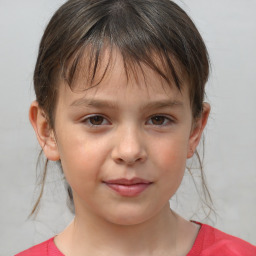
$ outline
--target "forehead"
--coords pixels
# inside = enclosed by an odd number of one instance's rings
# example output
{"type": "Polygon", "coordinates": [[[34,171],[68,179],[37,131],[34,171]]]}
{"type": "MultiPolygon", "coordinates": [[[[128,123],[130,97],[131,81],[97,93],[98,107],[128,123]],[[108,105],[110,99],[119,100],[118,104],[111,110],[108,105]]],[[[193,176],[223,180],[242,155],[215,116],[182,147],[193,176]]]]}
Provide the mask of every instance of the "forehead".
{"type": "Polygon", "coordinates": [[[68,75],[70,75],[72,69],[72,79],[65,79],[72,90],[77,92],[90,90],[95,87],[100,88],[106,86],[111,80],[111,83],[115,82],[116,89],[121,88],[125,85],[131,87],[135,86],[139,87],[143,87],[143,90],[150,88],[156,92],[160,92],[161,88],[165,91],[178,91],[181,93],[188,90],[188,81],[185,71],[184,73],[177,61],[173,60],[175,64],[175,71],[181,79],[182,83],[178,84],[173,77],[172,72],[168,69],[160,55],[153,51],[151,57],[154,61],[154,66],[143,62],[129,56],[124,56],[118,49],[105,46],[96,57],[91,51],[90,47],[84,51],[83,55],[76,64],[75,69],[71,64],[67,71],[68,75]]]}
{"type": "Polygon", "coordinates": [[[91,79],[91,72],[90,65],[86,56],[81,60],[71,89],[67,84],[63,86],[59,86],[59,101],[69,105],[76,105],[83,104],[85,99],[93,100],[98,99],[101,101],[108,101],[114,103],[111,105],[119,105],[125,102],[140,105],[147,104],[151,101],[155,101],[171,102],[171,104],[185,105],[189,106],[189,95],[187,86],[185,84],[180,91],[175,85],[175,83],[169,83],[155,71],[153,69],[142,63],[136,63],[132,66],[127,67],[121,54],[117,50],[110,53],[107,49],[102,56],[98,65],[97,71],[95,72],[93,82],[91,79]]]}

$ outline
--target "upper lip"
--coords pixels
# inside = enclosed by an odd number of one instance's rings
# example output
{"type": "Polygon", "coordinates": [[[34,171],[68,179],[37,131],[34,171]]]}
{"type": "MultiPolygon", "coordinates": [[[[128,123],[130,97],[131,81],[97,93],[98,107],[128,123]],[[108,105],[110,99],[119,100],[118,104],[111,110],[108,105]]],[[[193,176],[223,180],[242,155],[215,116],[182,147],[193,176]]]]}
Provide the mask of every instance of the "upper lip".
{"type": "Polygon", "coordinates": [[[140,178],[135,177],[137,178],[128,179],[124,178],[109,180],[105,181],[105,183],[110,184],[128,185],[143,184],[149,184],[153,182],[140,178]]]}

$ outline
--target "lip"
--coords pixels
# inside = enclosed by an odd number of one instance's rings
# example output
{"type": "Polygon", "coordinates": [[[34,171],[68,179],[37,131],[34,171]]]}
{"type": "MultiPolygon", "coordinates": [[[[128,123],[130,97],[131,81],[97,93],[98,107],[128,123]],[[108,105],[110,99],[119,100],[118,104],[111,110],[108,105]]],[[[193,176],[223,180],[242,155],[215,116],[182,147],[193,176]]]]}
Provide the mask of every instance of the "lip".
{"type": "Polygon", "coordinates": [[[140,194],[149,187],[152,183],[153,182],[144,179],[138,178],[129,179],[121,178],[122,179],[109,180],[104,182],[110,189],[114,190],[114,191],[122,196],[127,197],[134,197],[139,195],[140,194]]]}

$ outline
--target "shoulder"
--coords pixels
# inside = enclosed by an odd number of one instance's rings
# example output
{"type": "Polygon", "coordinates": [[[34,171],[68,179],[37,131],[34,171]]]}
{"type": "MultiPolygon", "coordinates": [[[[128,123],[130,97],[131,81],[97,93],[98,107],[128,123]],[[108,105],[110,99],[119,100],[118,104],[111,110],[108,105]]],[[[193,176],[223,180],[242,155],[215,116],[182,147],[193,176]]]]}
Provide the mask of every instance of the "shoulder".
{"type": "Polygon", "coordinates": [[[52,238],[48,240],[32,247],[22,252],[15,255],[16,256],[53,256],[64,256],[57,248],[54,243],[54,238],[52,238]]]}
{"type": "Polygon", "coordinates": [[[213,256],[217,255],[228,256],[256,256],[256,247],[249,243],[241,239],[227,234],[217,229],[205,224],[201,224],[201,228],[199,232],[193,247],[190,252],[187,256],[192,256],[196,255],[205,256],[213,256]]]}

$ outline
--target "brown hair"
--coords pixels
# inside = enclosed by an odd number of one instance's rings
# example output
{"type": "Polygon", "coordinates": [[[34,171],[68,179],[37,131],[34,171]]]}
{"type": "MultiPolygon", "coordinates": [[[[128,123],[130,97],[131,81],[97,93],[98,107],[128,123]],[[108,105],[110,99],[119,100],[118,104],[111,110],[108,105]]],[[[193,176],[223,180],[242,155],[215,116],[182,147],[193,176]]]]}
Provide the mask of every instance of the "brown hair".
{"type": "MultiPolygon", "coordinates": [[[[195,25],[184,11],[174,2],[167,0],[70,0],[59,8],[50,21],[41,40],[38,57],[34,73],[34,86],[37,102],[48,118],[50,126],[54,129],[54,112],[57,100],[58,79],[63,79],[72,89],[74,80],[82,63],[82,59],[86,53],[88,67],[84,67],[89,71],[91,85],[94,81],[96,72],[99,66],[101,55],[106,45],[112,52],[113,48],[118,49],[123,59],[127,76],[130,71],[135,72],[138,66],[142,72],[141,64],[145,64],[157,73],[170,84],[174,82],[177,88],[181,91],[184,78],[188,82],[192,112],[195,119],[202,113],[205,88],[209,72],[209,60],[206,47],[195,25]],[[161,60],[156,62],[156,56],[161,60]]],[[[43,190],[44,184],[43,181],[41,192],[32,213],[37,209],[43,190]]],[[[45,179],[47,166],[46,162],[43,179],[45,179]]],[[[203,179],[203,184],[206,188],[208,199],[210,196],[203,179]]],[[[72,192],[68,186],[69,195],[72,200],[72,192]]]]}

